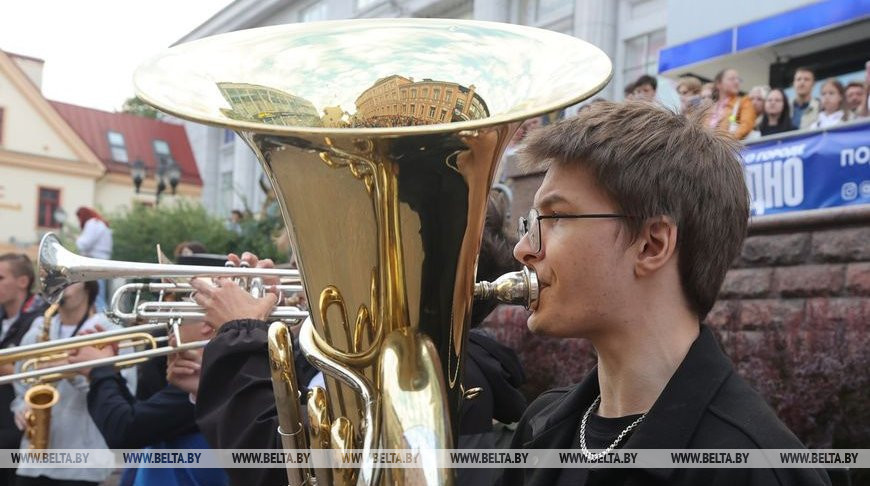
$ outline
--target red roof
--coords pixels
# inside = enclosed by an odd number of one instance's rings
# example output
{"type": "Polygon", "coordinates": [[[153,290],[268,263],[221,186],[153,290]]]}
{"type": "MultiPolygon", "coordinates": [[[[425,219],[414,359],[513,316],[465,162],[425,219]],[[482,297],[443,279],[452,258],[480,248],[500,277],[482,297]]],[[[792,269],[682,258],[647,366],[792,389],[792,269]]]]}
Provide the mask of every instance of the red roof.
{"type": "Polygon", "coordinates": [[[109,172],[129,174],[134,161],[141,159],[145,164],[149,178],[154,176],[157,160],[154,145],[154,140],[164,140],[169,146],[171,155],[181,170],[181,182],[203,186],[184,126],[140,116],[124,113],[112,113],[55,101],[49,101],[57,111],[99,158],[109,172]],[[123,135],[128,160],[127,164],[113,160],[108,137],[110,131],[117,132],[123,135]]]}

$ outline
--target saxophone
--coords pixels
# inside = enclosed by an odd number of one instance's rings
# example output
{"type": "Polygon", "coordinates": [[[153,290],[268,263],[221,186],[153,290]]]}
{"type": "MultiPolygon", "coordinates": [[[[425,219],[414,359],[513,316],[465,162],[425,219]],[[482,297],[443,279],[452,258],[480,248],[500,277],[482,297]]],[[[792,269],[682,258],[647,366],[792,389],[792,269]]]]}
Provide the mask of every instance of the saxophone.
{"type": "MultiPolygon", "coordinates": [[[[30,449],[47,449],[50,441],[51,409],[59,400],[59,393],[53,386],[46,384],[38,384],[28,389],[23,398],[29,409],[25,415],[27,429],[26,436],[30,444],[30,449]]],[[[46,310],[43,316],[43,329],[38,342],[44,342],[49,339],[50,321],[58,309],[60,303],[54,303],[46,310]]]]}

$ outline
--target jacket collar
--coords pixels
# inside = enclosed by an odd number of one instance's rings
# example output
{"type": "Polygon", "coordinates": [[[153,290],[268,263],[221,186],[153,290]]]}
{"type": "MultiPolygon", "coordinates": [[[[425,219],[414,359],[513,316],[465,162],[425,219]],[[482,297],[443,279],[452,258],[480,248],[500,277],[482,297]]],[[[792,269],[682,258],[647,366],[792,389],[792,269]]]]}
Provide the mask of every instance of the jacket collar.
{"type": "MultiPolygon", "coordinates": [[[[733,372],[733,366],[722,350],[712,331],[706,325],[701,325],[700,334],[652,407],[643,422],[637,427],[623,447],[627,449],[687,449],[689,443],[709,405],[724,382],[733,372]]],[[[532,439],[524,445],[529,448],[551,448],[564,449],[573,448],[573,441],[581,416],[600,392],[596,367],[580,383],[570,390],[562,399],[543,409],[539,415],[529,421],[532,439]]],[[[672,469],[651,469],[646,472],[663,480],[673,473],[672,469]]]]}

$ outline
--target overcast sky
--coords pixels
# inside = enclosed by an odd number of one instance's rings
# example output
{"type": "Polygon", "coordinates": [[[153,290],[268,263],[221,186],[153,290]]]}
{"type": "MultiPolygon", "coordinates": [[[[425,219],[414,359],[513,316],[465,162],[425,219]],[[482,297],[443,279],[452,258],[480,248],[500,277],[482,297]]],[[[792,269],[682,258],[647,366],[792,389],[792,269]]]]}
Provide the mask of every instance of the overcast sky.
{"type": "Polygon", "coordinates": [[[0,2],[0,49],[45,60],[42,92],[49,99],[110,111],[118,111],[125,99],[133,95],[132,74],[140,63],[173,43],[218,12],[233,0],[149,0],[145,2],[125,0],[15,0],[0,2]]]}

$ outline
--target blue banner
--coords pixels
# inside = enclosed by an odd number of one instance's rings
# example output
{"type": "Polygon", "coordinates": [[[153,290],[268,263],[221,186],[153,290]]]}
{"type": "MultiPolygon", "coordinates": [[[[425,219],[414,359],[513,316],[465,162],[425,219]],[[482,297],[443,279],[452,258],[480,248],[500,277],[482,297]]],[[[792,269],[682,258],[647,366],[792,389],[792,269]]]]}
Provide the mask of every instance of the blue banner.
{"type": "Polygon", "coordinates": [[[752,216],[778,214],[805,210],[865,204],[870,204],[870,121],[864,123],[835,127],[822,132],[799,133],[769,141],[762,140],[746,146],[742,153],[745,169],[746,180],[752,203],[752,216]]]}

